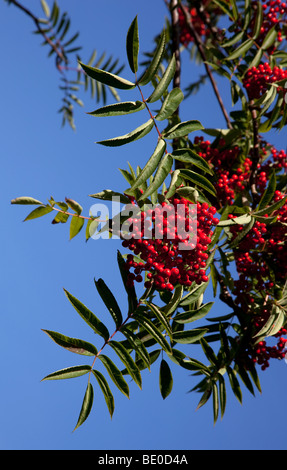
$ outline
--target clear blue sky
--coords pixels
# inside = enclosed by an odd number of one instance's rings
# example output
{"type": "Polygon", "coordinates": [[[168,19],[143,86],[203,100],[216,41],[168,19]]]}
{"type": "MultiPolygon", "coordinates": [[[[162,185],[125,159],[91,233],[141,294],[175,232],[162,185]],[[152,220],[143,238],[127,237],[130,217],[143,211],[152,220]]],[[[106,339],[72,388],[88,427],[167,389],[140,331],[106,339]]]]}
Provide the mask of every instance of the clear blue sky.
{"type": "MultiPolygon", "coordinates": [[[[143,390],[130,383],[130,401],[111,386],[115,396],[115,413],[111,421],[101,393],[95,384],[94,404],[89,420],[73,434],[86,386],[86,376],[73,380],[40,382],[44,376],[58,369],[78,364],[91,363],[85,357],[69,353],[52,342],[40,329],[49,329],[93,342],[97,340],[66,299],[63,288],[75,295],[109,325],[110,319],[94,287],[93,278],[103,277],[113,290],[122,308],[126,305],[120,278],[116,265],[116,251],[121,246],[115,241],[90,241],[86,245],[83,234],[69,242],[68,225],[51,225],[49,216],[33,221],[22,223],[30,208],[10,205],[10,199],[28,194],[44,202],[52,195],[57,201],[69,196],[84,205],[86,215],[93,201],[88,195],[107,188],[122,191],[127,187],[117,168],[127,168],[127,160],[135,166],[146,161],[154,147],[154,139],[150,136],[125,148],[107,149],[98,146],[93,142],[128,132],[145,116],[122,119],[94,118],[85,113],[98,107],[88,94],[83,94],[84,108],[76,108],[76,134],[69,127],[61,128],[61,117],[57,113],[62,95],[58,88],[59,78],[52,59],[47,59],[47,49],[41,47],[39,38],[31,33],[34,27],[30,19],[0,0],[1,74],[1,190],[1,311],[0,448],[7,450],[29,449],[58,450],[78,449],[203,450],[264,450],[287,450],[287,436],[285,419],[287,376],[287,363],[274,360],[271,367],[260,375],[263,394],[253,397],[243,386],[243,406],[238,403],[232,393],[228,394],[226,416],[213,427],[211,402],[195,413],[199,395],[186,393],[197,381],[187,373],[171,366],[174,374],[174,390],[164,402],[160,395],[158,383],[158,364],[152,371],[143,373],[143,390]]],[[[58,0],[61,10],[68,10],[72,20],[72,31],[80,31],[80,43],[84,46],[81,55],[85,63],[93,49],[120,57],[121,63],[125,62],[125,36],[132,19],[138,14],[142,53],[150,47],[154,36],[164,23],[165,7],[163,0],[141,2],[137,0],[104,0],[58,0]]],[[[225,127],[219,109],[208,84],[206,90],[193,98],[183,110],[183,117],[200,120],[205,127],[225,127]]],[[[198,73],[186,60],[183,70],[184,80],[194,79],[198,73]]],[[[280,149],[286,147],[286,130],[271,141],[280,149]]],[[[40,0],[22,1],[38,15],[40,11],[40,0]]],[[[228,89],[220,83],[221,90],[228,107],[230,102],[228,89]]],[[[123,101],[140,97],[128,93],[122,95],[123,101]]],[[[215,315],[229,310],[224,306],[218,306],[215,315]]],[[[126,78],[132,78],[126,68],[126,78]]]]}

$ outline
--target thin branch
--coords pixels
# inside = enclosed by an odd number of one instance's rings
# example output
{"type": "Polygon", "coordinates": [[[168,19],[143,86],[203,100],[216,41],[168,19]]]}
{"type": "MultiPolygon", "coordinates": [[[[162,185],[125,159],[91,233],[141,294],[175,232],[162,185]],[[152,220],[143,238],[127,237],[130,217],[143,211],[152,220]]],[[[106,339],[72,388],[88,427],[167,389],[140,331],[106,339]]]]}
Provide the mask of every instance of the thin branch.
{"type": "Polygon", "coordinates": [[[256,186],[256,179],[258,171],[258,165],[260,158],[260,151],[259,153],[260,146],[259,129],[257,115],[257,110],[254,104],[254,100],[250,100],[249,106],[251,113],[253,128],[253,154],[251,171],[249,180],[252,197],[253,201],[252,208],[255,209],[260,197],[257,191],[256,186]]]}
{"type": "Polygon", "coordinates": [[[220,107],[225,118],[228,128],[232,130],[232,125],[222,99],[219,92],[218,88],[211,71],[209,66],[207,63],[207,58],[205,53],[203,44],[193,25],[191,16],[188,11],[188,10],[183,7],[180,2],[179,8],[180,7],[182,11],[186,21],[187,26],[192,36],[203,61],[204,65],[212,86],[220,107]]]}
{"type": "MultiPolygon", "coordinates": [[[[41,27],[41,25],[39,19],[29,10],[24,6],[21,4],[16,0],[10,0],[11,5],[12,4],[18,8],[31,18],[34,22],[39,32],[44,38],[45,40],[51,47],[55,52],[57,56],[58,60],[62,61],[66,63],[67,61],[66,57],[63,54],[61,50],[59,50],[57,46],[50,39],[46,34],[41,27]]],[[[59,65],[57,61],[57,65],[59,69],[59,65]]]]}

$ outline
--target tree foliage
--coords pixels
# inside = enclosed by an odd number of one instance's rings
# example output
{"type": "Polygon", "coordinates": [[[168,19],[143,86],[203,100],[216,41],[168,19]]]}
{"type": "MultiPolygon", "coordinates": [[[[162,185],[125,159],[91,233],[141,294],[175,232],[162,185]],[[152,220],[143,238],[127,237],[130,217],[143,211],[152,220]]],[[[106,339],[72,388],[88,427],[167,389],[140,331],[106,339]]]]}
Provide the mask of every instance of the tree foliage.
{"type": "MultiPolygon", "coordinates": [[[[70,240],[84,230],[86,240],[100,232],[122,238],[123,252],[118,251],[116,263],[120,272],[127,301],[127,311],[123,312],[111,289],[111,280],[94,279],[95,288],[115,324],[112,332],[83,302],[64,290],[71,305],[98,337],[95,345],[82,339],[66,337],[63,333],[43,330],[57,345],[92,360],[88,364],[61,369],[46,376],[43,381],[87,376],[87,386],[76,427],[82,425],[92,409],[95,383],[102,391],[111,417],[115,407],[111,383],[126,397],[130,396],[128,376],[141,389],[143,369],[153,370],[153,363],[159,362],[159,389],[164,400],[173,389],[171,362],[199,379],[192,390],[200,394],[198,409],[212,399],[214,423],[225,414],[227,382],[241,404],[243,386],[252,394],[261,390],[258,369],[266,369],[272,359],[281,359],[285,356],[287,299],[286,267],[287,185],[287,154],[268,143],[268,132],[275,129],[279,132],[286,129],[287,111],[286,99],[287,61],[286,43],[287,7],[278,0],[265,3],[233,0],[187,1],[171,0],[167,5],[171,18],[155,39],[155,49],[143,59],[139,55],[140,36],[137,17],[133,19],[126,36],[127,63],[135,79],[130,82],[116,66],[91,59],[86,63],[79,59],[78,74],[84,73],[85,86],[102,93],[109,87],[117,101],[89,112],[95,118],[142,113],[142,124],[124,134],[98,141],[97,145],[112,147],[126,146],[152,132],[155,140],[144,166],[119,170],[128,183],[124,193],[109,189],[90,196],[96,200],[113,201],[117,197],[124,207],[113,220],[104,221],[92,216],[83,216],[83,207],[75,200],[56,201],[51,197],[46,204],[30,197],[17,197],[11,203],[36,206],[25,220],[51,215],[53,224],[70,222],[70,240]],[[204,128],[193,110],[189,120],[181,121],[179,108],[206,80],[210,81],[226,122],[226,128],[204,128]],[[180,82],[181,48],[189,50],[191,61],[203,61],[206,73],[199,81],[181,89],[180,82]],[[234,109],[227,113],[216,84],[215,76],[223,78],[230,89],[234,109]],[[192,228],[191,213],[197,214],[194,232],[184,236],[177,231],[171,236],[172,221],[184,219],[184,229],[192,228]],[[213,306],[220,302],[228,306],[230,313],[217,317],[212,316],[213,306]],[[151,205],[154,211],[166,211],[158,233],[154,212],[148,212],[151,205]],[[215,301],[206,301],[205,292],[210,282],[215,301]],[[138,90],[138,101],[129,101],[129,91],[138,90]],[[133,230],[117,231],[119,221],[121,227],[128,221],[133,230]],[[205,362],[196,359],[198,348],[204,353],[205,362]],[[130,204],[135,212],[132,218],[124,210],[130,204]],[[118,91],[128,96],[126,101],[118,101],[118,91]],[[105,367],[105,375],[97,369],[99,363],[105,367]],[[149,227],[149,237],[145,237],[144,223],[149,227]],[[110,357],[110,352],[118,357],[117,365],[110,357]]],[[[69,23],[65,14],[60,15],[56,2],[51,9],[41,0],[46,19],[41,22],[50,41],[55,41],[54,30],[62,44],[69,23]]],[[[66,49],[78,38],[75,34],[61,46],[64,64],[73,49],[66,49]]],[[[64,90],[72,101],[70,84],[64,90]]],[[[55,48],[47,40],[51,54],[56,54],[55,48]]]]}

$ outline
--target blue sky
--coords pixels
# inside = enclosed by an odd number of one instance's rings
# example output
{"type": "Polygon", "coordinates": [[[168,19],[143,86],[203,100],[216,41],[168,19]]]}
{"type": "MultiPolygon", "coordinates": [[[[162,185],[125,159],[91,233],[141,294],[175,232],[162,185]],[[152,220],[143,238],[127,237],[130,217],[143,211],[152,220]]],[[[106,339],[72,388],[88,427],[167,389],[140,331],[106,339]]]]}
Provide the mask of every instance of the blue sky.
{"type": "MultiPolygon", "coordinates": [[[[76,108],[76,133],[67,126],[61,129],[59,80],[53,60],[47,58],[47,49],[41,47],[39,38],[31,33],[34,27],[30,19],[1,0],[0,5],[0,26],[2,71],[0,79],[1,89],[1,227],[1,365],[0,448],[8,450],[27,449],[55,450],[59,449],[96,450],[123,449],[162,450],[287,450],[287,436],[284,415],[287,380],[287,364],[283,361],[273,361],[271,367],[260,375],[263,393],[254,397],[244,388],[242,407],[232,393],[228,394],[226,414],[223,420],[213,425],[211,402],[196,412],[199,395],[186,393],[197,383],[193,377],[171,365],[174,376],[174,390],[164,402],[161,398],[158,383],[158,365],[150,372],[143,372],[143,390],[130,383],[130,401],[113,388],[115,399],[115,413],[111,420],[100,390],[95,386],[94,404],[90,417],[82,427],[72,433],[77,420],[86,386],[86,376],[73,380],[41,382],[42,377],[54,371],[71,365],[90,363],[85,358],[68,352],[54,344],[40,329],[49,329],[93,342],[95,337],[69,304],[63,292],[64,287],[84,303],[111,327],[110,319],[95,289],[93,279],[102,277],[112,289],[124,310],[126,301],[116,263],[116,250],[121,248],[117,241],[98,240],[85,243],[83,233],[69,242],[68,225],[51,225],[49,216],[33,221],[22,223],[30,207],[10,206],[10,200],[18,196],[32,196],[44,202],[52,195],[57,201],[69,196],[82,204],[86,215],[94,201],[87,196],[107,188],[123,192],[127,185],[117,168],[127,168],[127,160],[134,166],[144,164],[154,148],[154,136],[149,136],[126,147],[111,149],[98,146],[94,142],[130,131],[145,117],[98,119],[86,114],[97,107],[88,94],[83,94],[84,108],[76,108]]],[[[81,56],[87,60],[93,49],[119,57],[121,63],[125,63],[125,35],[132,20],[138,13],[141,53],[149,49],[155,36],[164,23],[165,7],[163,0],[150,2],[109,0],[101,1],[57,0],[61,10],[68,10],[72,20],[72,31],[80,30],[81,56]]],[[[205,127],[226,127],[208,84],[204,92],[192,97],[187,107],[183,107],[183,118],[200,120],[205,127]]],[[[187,60],[183,66],[183,80],[192,80],[200,70],[191,69],[187,60]]],[[[286,147],[286,130],[271,137],[279,149],[286,147]]],[[[36,13],[40,13],[40,0],[22,1],[36,13]]],[[[229,90],[220,83],[220,88],[228,107],[230,103],[229,90]]],[[[121,95],[123,100],[140,99],[134,94],[121,95]]],[[[225,306],[220,305],[214,314],[228,312],[225,306]]],[[[123,75],[132,79],[127,67],[123,75]]]]}

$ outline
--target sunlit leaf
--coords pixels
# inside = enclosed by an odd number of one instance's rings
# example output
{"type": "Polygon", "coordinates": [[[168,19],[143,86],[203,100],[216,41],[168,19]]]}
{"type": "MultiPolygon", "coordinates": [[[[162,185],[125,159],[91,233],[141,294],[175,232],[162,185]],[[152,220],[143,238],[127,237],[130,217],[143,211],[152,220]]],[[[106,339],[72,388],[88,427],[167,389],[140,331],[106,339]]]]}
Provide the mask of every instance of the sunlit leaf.
{"type": "Polygon", "coordinates": [[[151,131],[154,125],[154,121],[150,118],[148,121],[127,134],[110,139],[105,140],[96,142],[97,144],[101,144],[101,145],[114,147],[119,146],[125,145],[126,144],[137,140],[143,137],[151,131]]]}
{"type": "Polygon", "coordinates": [[[102,391],[109,411],[111,418],[112,418],[114,411],[114,398],[107,381],[106,380],[102,373],[94,369],[92,371],[102,391]]]}
{"type": "Polygon", "coordinates": [[[42,330],[57,344],[62,347],[74,353],[82,355],[93,356],[97,355],[97,351],[96,347],[92,344],[77,338],[72,338],[51,330],[42,330]]]}
{"type": "Polygon", "coordinates": [[[138,26],[137,15],[134,20],[132,22],[130,26],[127,34],[126,43],[126,48],[128,60],[131,69],[133,73],[136,73],[138,69],[138,61],[139,45],[139,41],[138,26]]]}

